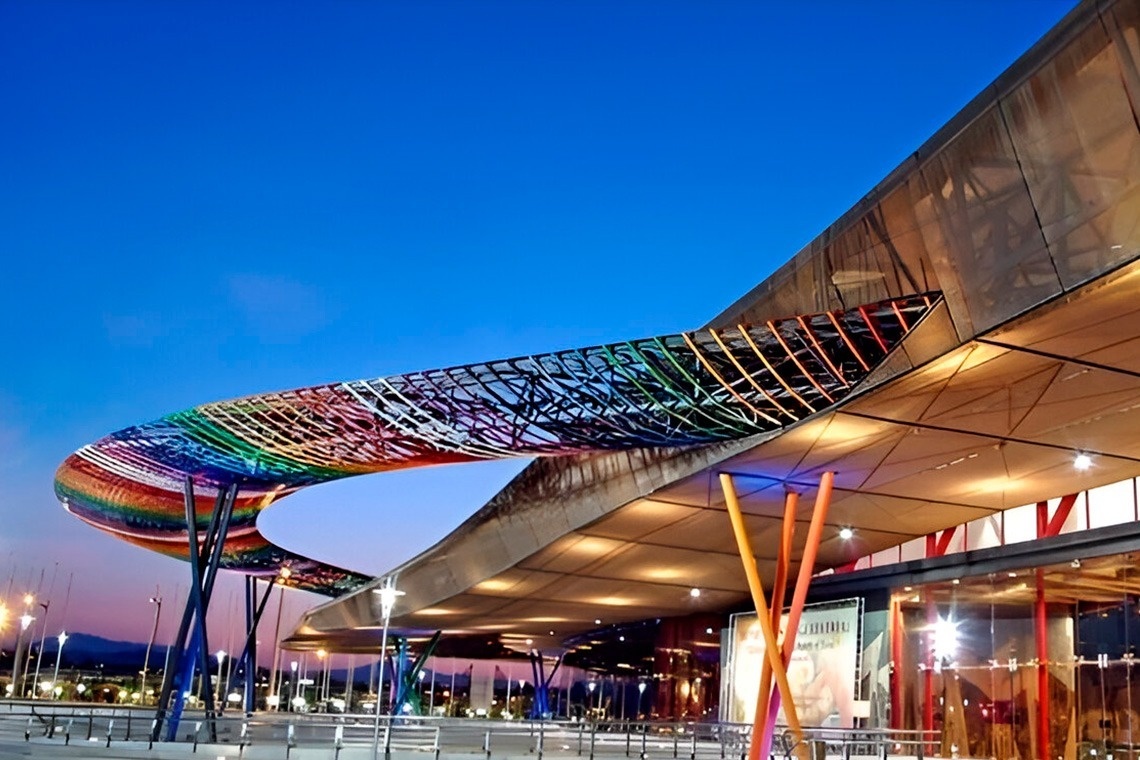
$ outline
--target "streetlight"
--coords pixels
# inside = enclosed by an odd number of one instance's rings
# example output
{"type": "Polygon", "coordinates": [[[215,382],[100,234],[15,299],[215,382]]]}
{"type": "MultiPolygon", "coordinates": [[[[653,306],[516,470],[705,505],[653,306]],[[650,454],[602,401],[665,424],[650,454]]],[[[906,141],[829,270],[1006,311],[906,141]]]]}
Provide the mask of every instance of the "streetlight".
{"type": "Polygon", "coordinates": [[[61,656],[63,647],[68,637],[65,631],[62,631],[58,636],[58,642],[57,655],[55,663],[52,684],[56,691],[57,700],[61,691],[57,685],[61,656]]]}
{"type": "Polygon", "coordinates": [[[149,602],[156,605],[151,635],[147,645],[142,672],[142,677],[139,691],[143,696],[142,698],[145,703],[146,689],[146,682],[149,666],[149,659],[156,635],[158,626],[162,603],[161,597],[156,595],[149,598],[149,602]]]}
{"type": "Polygon", "coordinates": [[[295,701],[297,689],[297,679],[298,661],[294,660],[291,663],[291,669],[290,700],[290,705],[295,706],[295,701]]]}
{"type": "Polygon", "coordinates": [[[319,674],[319,680],[315,690],[318,702],[323,702],[327,700],[327,692],[328,688],[325,669],[326,665],[327,650],[323,649],[318,649],[317,654],[320,665],[319,674]]]}
{"type": "MultiPolygon", "coordinates": [[[[396,590],[394,577],[388,577],[381,588],[373,591],[380,597],[382,621],[382,635],[380,653],[380,670],[377,689],[377,699],[375,713],[373,756],[374,760],[378,757],[379,743],[380,708],[380,694],[382,690],[387,643],[387,639],[390,617],[397,598],[405,592],[396,590]]],[[[390,736],[390,732],[386,735],[390,736]]]]}
{"type": "Polygon", "coordinates": [[[223,675],[222,677],[223,664],[227,654],[224,650],[220,650],[215,654],[218,662],[217,687],[217,695],[214,701],[218,704],[222,703],[221,702],[223,691],[223,675]]]}
{"type": "Polygon", "coordinates": [[[44,617],[42,624],[41,639],[37,655],[37,659],[33,682],[33,699],[37,698],[39,679],[43,650],[46,639],[46,628],[48,612],[50,607],[50,600],[38,603],[44,610],[44,617]]]}
{"type": "MultiPolygon", "coordinates": [[[[24,637],[35,618],[26,609],[24,613],[19,619],[20,623],[20,630],[17,635],[13,664],[13,673],[12,680],[14,696],[18,698],[23,696],[23,689],[19,688],[22,683],[26,686],[26,663],[23,649],[24,637]]],[[[33,599],[30,594],[24,597],[25,603],[29,605],[33,599]]]]}

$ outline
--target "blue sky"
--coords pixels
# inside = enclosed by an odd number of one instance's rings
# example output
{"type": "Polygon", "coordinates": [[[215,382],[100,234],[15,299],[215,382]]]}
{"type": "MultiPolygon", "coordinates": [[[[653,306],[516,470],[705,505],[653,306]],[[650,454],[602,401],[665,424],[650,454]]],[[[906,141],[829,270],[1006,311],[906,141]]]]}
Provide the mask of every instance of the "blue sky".
{"type": "MultiPolygon", "coordinates": [[[[1073,5],[1069,0],[818,3],[650,2],[195,2],[8,0],[0,5],[0,141],[0,248],[3,252],[0,394],[0,596],[57,575],[52,625],[142,640],[148,632],[155,583],[170,601],[186,590],[187,567],[93,532],[62,511],[52,494],[53,470],[68,453],[110,431],[199,403],[262,391],[386,374],[695,328],[754,286],[838,217],[1030,46],[1073,5]],[[61,588],[76,576],[65,615],[61,588]]],[[[264,515],[263,530],[281,544],[367,572],[380,573],[436,542],[497,491],[524,463],[507,461],[353,479],[298,494],[264,515]]],[[[289,615],[319,599],[297,594],[289,615]]],[[[221,586],[224,607],[239,585],[231,579],[221,586]]]]}

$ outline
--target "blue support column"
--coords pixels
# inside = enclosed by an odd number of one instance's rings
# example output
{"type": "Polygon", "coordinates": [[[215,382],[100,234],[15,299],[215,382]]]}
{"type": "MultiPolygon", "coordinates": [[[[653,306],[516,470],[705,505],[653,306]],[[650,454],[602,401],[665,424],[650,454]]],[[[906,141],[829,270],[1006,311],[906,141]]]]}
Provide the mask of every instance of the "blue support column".
{"type": "Polygon", "coordinates": [[[256,639],[257,629],[266,607],[274,585],[271,581],[255,607],[257,578],[253,576],[246,576],[246,636],[241,653],[235,661],[235,666],[231,671],[226,687],[226,693],[232,690],[239,670],[243,673],[243,697],[245,712],[252,713],[255,709],[255,693],[257,666],[256,639]]]}
{"type": "Polygon", "coordinates": [[[428,659],[432,656],[443,631],[437,631],[425,646],[423,651],[413,661],[409,657],[407,638],[402,638],[397,641],[398,659],[398,667],[394,674],[394,678],[398,684],[397,698],[393,709],[395,714],[402,714],[405,705],[410,705],[412,714],[423,715],[423,709],[422,700],[419,691],[419,676],[428,659]]]}
{"type": "Polygon", "coordinates": [[[532,650],[530,656],[535,685],[535,695],[530,714],[531,719],[542,719],[551,714],[549,696],[549,688],[562,662],[562,655],[558,657],[548,676],[544,672],[544,660],[539,650],[532,650]]]}
{"type": "MultiPolygon", "coordinates": [[[[177,656],[178,668],[174,677],[166,676],[156,712],[152,740],[156,740],[162,735],[163,723],[166,722],[166,742],[175,740],[184,705],[185,696],[191,687],[195,665],[200,667],[203,680],[209,678],[208,641],[206,631],[206,615],[237,493],[236,484],[219,493],[205,539],[199,552],[193,479],[187,476],[184,491],[192,582],[180,628],[172,647],[177,656]],[[192,624],[193,629],[190,641],[185,641],[192,624]]],[[[211,740],[216,740],[216,724],[214,720],[213,688],[206,688],[205,693],[211,740]]]]}

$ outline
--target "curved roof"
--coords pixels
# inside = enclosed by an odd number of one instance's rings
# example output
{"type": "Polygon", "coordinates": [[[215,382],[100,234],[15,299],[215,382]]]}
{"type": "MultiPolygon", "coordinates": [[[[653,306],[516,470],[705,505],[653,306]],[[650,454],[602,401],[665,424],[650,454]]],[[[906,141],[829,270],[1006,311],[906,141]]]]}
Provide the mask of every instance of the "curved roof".
{"type": "Polygon", "coordinates": [[[679,447],[742,439],[777,430],[829,408],[847,395],[931,309],[937,294],[919,294],[854,308],[725,329],[712,329],[376,379],[329,384],[206,404],[115,432],[73,453],[58,469],[55,486],[60,501],[77,517],[124,540],[183,559],[189,555],[182,485],[191,477],[203,525],[216,494],[234,484],[239,488],[221,566],[257,575],[274,575],[288,566],[290,585],[333,596],[364,586],[368,577],[297,555],[268,541],[255,527],[259,511],[300,488],[345,477],[400,468],[508,457],[540,457],[652,447],[679,447]]]}

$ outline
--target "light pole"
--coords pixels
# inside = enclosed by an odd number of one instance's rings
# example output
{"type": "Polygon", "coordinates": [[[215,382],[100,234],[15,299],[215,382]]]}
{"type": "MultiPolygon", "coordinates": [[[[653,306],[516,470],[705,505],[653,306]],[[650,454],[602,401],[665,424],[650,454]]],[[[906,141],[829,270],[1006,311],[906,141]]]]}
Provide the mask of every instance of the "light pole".
{"type": "Polygon", "coordinates": [[[223,664],[227,654],[224,650],[220,650],[215,654],[218,662],[217,687],[217,695],[215,699],[215,704],[220,704],[223,694],[224,689],[223,680],[223,664]]]}
{"type": "Polygon", "coordinates": [[[593,696],[594,692],[597,687],[597,682],[590,680],[587,685],[588,690],[587,709],[587,713],[592,711],[593,696]]]}
{"type": "Polygon", "coordinates": [[[294,660],[291,663],[291,672],[290,697],[289,705],[291,710],[294,709],[294,699],[296,698],[297,690],[297,679],[298,661],[294,660]]]}
{"type": "Polygon", "coordinates": [[[388,631],[390,618],[396,599],[404,593],[395,588],[395,581],[394,577],[388,577],[381,588],[375,591],[380,598],[382,621],[382,635],[380,653],[380,670],[378,682],[375,715],[373,751],[373,759],[377,758],[379,749],[380,699],[383,683],[388,631]]]}
{"type": "Polygon", "coordinates": [[[50,605],[50,600],[39,603],[44,610],[44,617],[42,624],[41,639],[37,656],[37,660],[33,680],[32,699],[38,698],[39,690],[39,678],[43,652],[44,644],[46,640],[46,630],[47,618],[50,605]]]}
{"type": "MultiPolygon", "coordinates": [[[[24,692],[21,688],[21,681],[26,687],[26,668],[23,648],[26,643],[25,635],[35,618],[26,611],[19,619],[21,628],[18,634],[13,663],[13,675],[12,680],[14,697],[21,698],[24,692]]],[[[30,595],[25,597],[25,603],[29,604],[30,595]]]]}
{"type": "Polygon", "coordinates": [[[149,602],[156,605],[151,635],[147,645],[142,672],[141,684],[139,689],[144,705],[146,701],[146,683],[149,666],[149,659],[156,636],[158,626],[162,603],[161,597],[156,595],[149,598],[149,602]]]}
{"type": "Polygon", "coordinates": [[[55,663],[52,681],[53,691],[58,699],[60,692],[57,686],[58,676],[60,666],[62,650],[65,643],[68,637],[64,630],[58,636],[58,642],[57,655],[55,663]]]}
{"type": "Polygon", "coordinates": [[[637,708],[637,717],[640,718],[642,713],[642,698],[647,686],[645,681],[640,681],[638,685],[638,692],[639,694],[637,708]]]}
{"type": "Polygon", "coordinates": [[[315,690],[315,695],[318,703],[324,703],[327,699],[327,692],[326,665],[327,651],[323,649],[318,649],[317,654],[319,663],[318,680],[315,690]]]}

